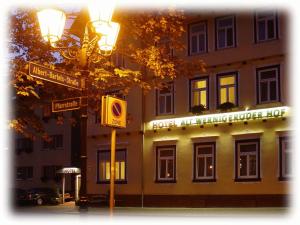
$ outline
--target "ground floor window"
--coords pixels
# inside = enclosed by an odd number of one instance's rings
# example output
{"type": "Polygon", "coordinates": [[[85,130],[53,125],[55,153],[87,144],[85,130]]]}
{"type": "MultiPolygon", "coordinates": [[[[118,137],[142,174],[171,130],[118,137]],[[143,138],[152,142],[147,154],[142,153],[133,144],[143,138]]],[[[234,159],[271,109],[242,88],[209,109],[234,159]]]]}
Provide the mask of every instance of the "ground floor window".
{"type": "Polygon", "coordinates": [[[16,179],[19,180],[23,180],[32,179],[33,177],[33,167],[17,167],[16,172],[16,179]]]}
{"type": "MultiPolygon", "coordinates": [[[[98,151],[98,170],[97,179],[98,183],[109,183],[110,179],[110,166],[111,154],[110,150],[100,150],[102,151],[98,151]]],[[[126,149],[117,149],[116,151],[115,166],[115,179],[116,183],[126,183],[127,178],[126,177],[126,163],[127,165],[126,158],[126,149]]]]}
{"type": "Polygon", "coordinates": [[[287,180],[290,178],[291,178],[292,173],[291,168],[291,154],[292,156],[291,149],[290,138],[286,137],[280,137],[279,142],[279,160],[280,174],[279,179],[282,180],[287,180]]]}
{"type": "Polygon", "coordinates": [[[156,149],[156,181],[159,182],[175,182],[176,180],[176,148],[175,144],[170,146],[158,146],[156,149]]]}
{"type": "Polygon", "coordinates": [[[260,180],[260,140],[258,139],[253,139],[249,140],[240,140],[236,141],[235,146],[235,175],[236,181],[256,181],[260,180]]]}
{"type": "Polygon", "coordinates": [[[211,142],[209,143],[195,143],[194,146],[194,181],[215,181],[216,167],[216,159],[215,146],[215,142],[211,142]]]}

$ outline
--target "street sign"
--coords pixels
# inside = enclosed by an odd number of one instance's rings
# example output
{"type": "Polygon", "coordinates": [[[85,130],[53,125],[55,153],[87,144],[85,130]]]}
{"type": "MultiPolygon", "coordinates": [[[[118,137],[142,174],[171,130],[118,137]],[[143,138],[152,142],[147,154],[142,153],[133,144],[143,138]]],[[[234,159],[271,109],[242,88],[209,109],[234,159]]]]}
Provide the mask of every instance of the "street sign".
{"type": "Polygon", "coordinates": [[[81,106],[81,98],[79,97],[75,98],[72,98],[60,100],[56,100],[52,101],[52,112],[57,112],[73,110],[79,109],[81,106]]]}
{"type": "Polygon", "coordinates": [[[79,78],[66,74],[66,73],[51,69],[41,65],[31,62],[29,62],[29,75],[33,77],[37,78],[51,82],[71,88],[82,90],[85,86],[85,84],[84,79],[79,78]]]}
{"type": "Polygon", "coordinates": [[[102,99],[101,121],[101,125],[115,127],[121,128],[125,128],[126,126],[127,105],[127,102],[122,99],[117,98],[110,96],[103,96],[102,99]]]}

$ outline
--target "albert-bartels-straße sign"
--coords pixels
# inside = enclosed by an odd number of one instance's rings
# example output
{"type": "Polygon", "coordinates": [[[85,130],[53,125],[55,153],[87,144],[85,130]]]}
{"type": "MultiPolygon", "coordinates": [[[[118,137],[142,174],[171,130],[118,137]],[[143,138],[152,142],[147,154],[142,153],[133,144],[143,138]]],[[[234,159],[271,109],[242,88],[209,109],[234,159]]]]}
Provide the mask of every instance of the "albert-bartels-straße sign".
{"type": "Polygon", "coordinates": [[[84,79],[78,78],[59,71],[51,69],[47,67],[31,62],[29,62],[29,75],[33,77],[37,78],[51,82],[61,85],[76,89],[81,90],[84,88],[85,84],[84,79]]]}

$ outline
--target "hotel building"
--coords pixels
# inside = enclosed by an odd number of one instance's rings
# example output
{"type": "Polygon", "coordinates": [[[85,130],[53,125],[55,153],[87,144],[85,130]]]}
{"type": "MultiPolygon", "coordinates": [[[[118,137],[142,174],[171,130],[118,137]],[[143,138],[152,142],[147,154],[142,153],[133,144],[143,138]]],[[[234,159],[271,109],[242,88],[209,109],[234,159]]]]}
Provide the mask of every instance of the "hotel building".
{"type": "MultiPolygon", "coordinates": [[[[287,16],[277,11],[225,12],[210,12],[198,13],[194,12],[188,16],[185,24],[186,34],[183,38],[186,48],[186,52],[173,52],[178,56],[189,59],[196,58],[203,59],[207,66],[205,74],[200,72],[189,78],[183,76],[173,81],[166,81],[166,88],[152,91],[145,96],[139,88],[133,89],[125,98],[128,104],[129,122],[127,128],[117,130],[116,161],[116,206],[146,206],[185,207],[286,206],[288,202],[291,167],[290,163],[292,130],[289,126],[291,113],[289,97],[289,75],[287,57],[287,16]]],[[[108,193],[110,173],[110,129],[101,127],[98,112],[88,118],[87,191],[90,197],[108,193]]]]}

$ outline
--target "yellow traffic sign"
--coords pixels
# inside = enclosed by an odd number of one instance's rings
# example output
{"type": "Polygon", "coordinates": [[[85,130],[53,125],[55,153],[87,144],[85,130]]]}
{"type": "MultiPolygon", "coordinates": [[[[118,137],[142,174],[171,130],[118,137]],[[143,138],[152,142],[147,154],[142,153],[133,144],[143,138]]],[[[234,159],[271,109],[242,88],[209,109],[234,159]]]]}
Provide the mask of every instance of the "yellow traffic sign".
{"type": "Polygon", "coordinates": [[[105,126],[109,126],[113,127],[124,128],[126,127],[127,104],[125,100],[110,96],[103,96],[102,99],[101,121],[101,124],[105,126]]]}

